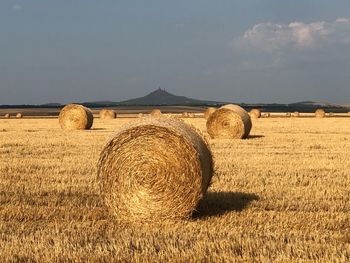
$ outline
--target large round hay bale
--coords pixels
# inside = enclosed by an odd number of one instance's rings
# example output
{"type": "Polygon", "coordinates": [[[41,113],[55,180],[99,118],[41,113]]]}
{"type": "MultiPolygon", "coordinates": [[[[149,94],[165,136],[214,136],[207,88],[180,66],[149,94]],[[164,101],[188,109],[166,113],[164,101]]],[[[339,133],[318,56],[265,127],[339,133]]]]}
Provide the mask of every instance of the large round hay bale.
{"type": "Polygon", "coordinates": [[[253,118],[260,118],[261,116],[261,111],[258,109],[253,109],[251,110],[249,115],[253,118]]]}
{"type": "Polygon", "coordinates": [[[211,107],[207,108],[207,109],[204,113],[204,118],[207,119],[208,119],[210,115],[216,111],[216,108],[212,107],[211,107]]]}
{"type": "Polygon", "coordinates": [[[10,118],[10,114],[8,113],[4,115],[4,118],[10,118]]]}
{"type": "Polygon", "coordinates": [[[200,135],[193,129],[185,123],[174,118],[154,117],[145,117],[136,121],[127,124],[114,134],[102,150],[98,164],[98,178],[102,195],[107,206],[117,219],[124,221],[161,221],[165,219],[185,218],[191,215],[200,200],[206,192],[213,174],[213,164],[211,152],[207,145],[200,135]]]}
{"type": "Polygon", "coordinates": [[[326,114],[324,110],[322,109],[317,109],[315,112],[315,117],[318,118],[324,118],[326,114]]]}
{"type": "Polygon", "coordinates": [[[109,109],[102,109],[99,113],[100,118],[103,119],[115,119],[117,117],[117,113],[113,110],[109,109]]]}
{"type": "Polygon", "coordinates": [[[267,118],[270,117],[270,113],[268,112],[266,112],[266,114],[265,112],[263,116],[267,118]]]}
{"type": "Polygon", "coordinates": [[[300,115],[300,113],[296,111],[297,112],[295,112],[291,115],[294,117],[299,117],[300,115]]]}
{"type": "Polygon", "coordinates": [[[89,129],[92,127],[93,121],[93,115],[90,109],[87,108],[81,105],[75,104],[69,104],[64,107],[61,111],[59,115],[59,123],[62,129],[67,130],[78,130],[89,129]]]}
{"type": "Polygon", "coordinates": [[[286,112],[286,117],[291,117],[291,113],[290,112],[286,112]]]}
{"type": "Polygon", "coordinates": [[[23,117],[22,113],[17,113],[16,116],[17,119],[23,118],[23,117]]]}
{"type": "Polygon", "coordinates": [[[228,104],[222,107],[215,111],[208,119],[206,123],[207,131],[209,133],[210,137],[214,139],[218,138],[225,139],[242,139],[247,138],[249,134],[252,127],[251,119],[248,113],[244,109],[237,105],[228,104]]]}
{"type": "Polygon", "coordinates": [[[159,109],[153,109],[150,113],[150,115],[155,116],[161,116],[162,114],[161,110],[159,109]]]}

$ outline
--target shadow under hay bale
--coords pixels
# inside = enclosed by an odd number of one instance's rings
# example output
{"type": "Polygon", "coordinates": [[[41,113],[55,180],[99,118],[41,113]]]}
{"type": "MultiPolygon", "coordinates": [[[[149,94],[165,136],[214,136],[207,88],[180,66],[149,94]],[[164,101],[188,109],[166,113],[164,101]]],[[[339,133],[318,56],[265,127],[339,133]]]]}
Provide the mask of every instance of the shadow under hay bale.
{"type": "Polygon", "coordinates": [[[246,138],[250,139],[254,139],[263,138],[266,136],[262,135],[250,135],[246,138]]]}
{"type": "Polygon", "coordinates": [[[202,218],[222,215],[228,212],[236,211],[238,212],[243,210],[248,207],[251,202],[259,200],[259,196],[255,194],[250,193],[236,192],[208,192],[206,196],[201,200],[193,216],[195,218],[202,218]]]}
{"type": "Polygon", "coordinates": [[[143,221],[155,222],[167,219],[177,219],[190,217],[207,190],[213,174],[213,165],[212,154],[206,143],[199,134],[187,124],[174,118],[158,117],[145,117],[125,125],[115,133],[102,150],[98,164],[98,179],[100,183],[101,194],[105,201],[106,205],[117,220],[131,223],[143,221]]]}

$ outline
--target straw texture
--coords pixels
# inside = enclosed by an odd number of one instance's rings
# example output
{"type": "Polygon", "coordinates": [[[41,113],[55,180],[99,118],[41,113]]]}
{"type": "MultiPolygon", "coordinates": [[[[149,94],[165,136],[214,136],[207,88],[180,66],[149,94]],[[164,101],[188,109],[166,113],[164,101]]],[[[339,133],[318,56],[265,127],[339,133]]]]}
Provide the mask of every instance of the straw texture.
{"type": "Polygon", "coordinates": [[[253,118],[260,118],[261,116],[261,111],[258,109],[252,109],[250,112],[250,116],[253,118]]]}
{"type": "Polygon", "coordinates": [[[213,172],[213,164],[211,152],[204,140],[187,124],[174,118],[156,117],[145,117],[125,125],[111,137],[101,153],[98,165],[98,177],[105,203],[118,220],[131,222],[138,221],[161,221],[165,219],[171,219],[186,218],[190,216],[205,193],[210,183],[213,172]]]}
{"type": "Polygon", "coordinates": [[[162,114],[161,110],[157,109],[153,109],[150,113],[150,115],[155,116],[161,116],[162,114]]]}
{"type": "Polygon", "coordinates": [[[222,107],[215,111],[208,119],[206,124],[207,130],[211,138],[216,139],[216,138],[227,139],[242,139],[247,138],[249,134],[252,127],[251,119],[248,113],[244,109],[237,105],[230,104],[222,107]]]}
{"type": "Polygon", "coordinates": [[[99,114],[100,118],[103,119],[115,119],[117,117],[117,113],[113,110],[107,109],[102,109],[99,114]]]}
{"type": "Polygon", "coordinates": [[[61,111],[59,115],[59,123],[62,129],[67,130],[80,130],[89,129],[92,127],[93,121],[93,115],[90,109],[87,108],[81,105],[75,104],[69,104],[64,107],[61,111]]]}
{"type": "Polygon", "coordinates": [[[216,111],[216,108],[212,107],[209,107],[204,113],[204,118],[207,119],[208,119],[210,115],[216,111]]]}
{"type": "Polygon", "coordinates": [[[326,114],[324,110],[322,109],[317,109],[315,112],[315,117],[318,118],[324,118],[326,114]]]}

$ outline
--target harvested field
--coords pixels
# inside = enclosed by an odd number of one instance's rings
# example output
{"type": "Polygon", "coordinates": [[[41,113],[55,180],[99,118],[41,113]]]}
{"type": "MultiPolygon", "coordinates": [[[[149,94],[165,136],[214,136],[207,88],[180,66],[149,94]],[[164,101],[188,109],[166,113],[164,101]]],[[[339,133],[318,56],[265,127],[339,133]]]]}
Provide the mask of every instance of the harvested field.
{"type": "MultiPolygon", "coordinates": [[[[315,118],[276,118],[255,118],[250,136],[247,140],[209,140],[215,162],[215,174],[207,195],[201,203],[196,214],[189,221],[167,221],[154,225],[140,225],[116,224],[101,201],[97,177],[97,163],[101,150],[113,131],[131,119],[125,118],[109,120],[95,119],[92,130],[64,132],[59,126],[57,119],[0,119],[0,262],[97,261],[153,261],[209,262],[228,261],[281,261],[286,262],[295,261],[350,262],[350,120],[345,117],[319,119],[315,118]]],[[[185,118],[185,122],[190,123],[205,133],[205,118],[185,118]]]]}

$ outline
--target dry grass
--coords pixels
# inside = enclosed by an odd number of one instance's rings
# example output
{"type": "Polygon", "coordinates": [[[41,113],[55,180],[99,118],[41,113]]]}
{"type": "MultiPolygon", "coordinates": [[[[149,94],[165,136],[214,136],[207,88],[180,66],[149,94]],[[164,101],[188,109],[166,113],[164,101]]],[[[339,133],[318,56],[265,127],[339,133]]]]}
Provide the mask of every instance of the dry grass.
{"type": "MultiPolygon", "coordinates": [[[[321,121],[314,118],[265,118],[254,120],[250,138],[246,140],[211,140],[211,146],[216,163],[214,180],[207,196],[198,208],[198,212],[192,219],[170,223],[166,222],[155,225],[141,225],[133,226],[114,223],[103,204],[99,195],[96,166],[100,152],[113,130],[129,120],[121,119],[106,121],[96,119],[92,130],[63,133],[55,119],[40,120],[24,119],[18,121],[11,119],[0,119],[0,262],[57,262],[164,261],[198,262],[239,261],[284,261],[350,262],[350,175],[350,143],[349,118],[339,118],[326,118],[321,121]]],[[[205,131],[205,118],[185,119],[201,130],[205,131]]]]}

